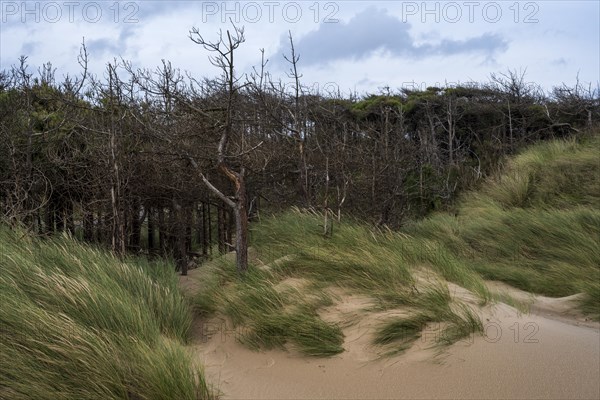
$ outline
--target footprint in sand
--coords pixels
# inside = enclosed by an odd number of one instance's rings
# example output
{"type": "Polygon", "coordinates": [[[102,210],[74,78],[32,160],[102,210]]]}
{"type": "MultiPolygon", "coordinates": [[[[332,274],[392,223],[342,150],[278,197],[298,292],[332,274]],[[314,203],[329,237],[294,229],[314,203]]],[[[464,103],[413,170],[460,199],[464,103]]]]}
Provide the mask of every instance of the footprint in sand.
{"type": "Polygon", "coordinates": [[[270,359],[266,361],[264,366],[257,368],[260,369],[269,368],[275,365],[275,360],[271,358],[272,359],[270,359]]]}

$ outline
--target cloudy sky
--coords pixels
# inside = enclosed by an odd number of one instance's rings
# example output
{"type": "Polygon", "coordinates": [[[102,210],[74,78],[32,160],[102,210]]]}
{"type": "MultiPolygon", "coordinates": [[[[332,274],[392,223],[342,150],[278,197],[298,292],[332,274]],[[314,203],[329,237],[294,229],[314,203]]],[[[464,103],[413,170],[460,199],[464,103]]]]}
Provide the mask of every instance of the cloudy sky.
{"type": "Polygon", "coordinates": [[[289,50],[288,31],[293,35],[304,84],[318,89],[361,93],[378,91],[382,88],[419,87],[488,80],[490,73],[517,69],[527,71],[527,80],[538,83],[547,89],[562,83],[573,84],[578,76],[580,81],[597,86],[600,79],[600,2],[596,1],[359,1],[237,1],[45,1],[29,2],[0,0],[0,69],[10,68],[21,55],[26,55],[33,69],[50,60],[60,75],[78,72],[76,60],[80,45],[84,38],[90,57],[90,71],[102,75],[105,64],[118,56],[139,67],[154,68],[164,59],[199,78],[216,76],[218,72],[208,61],[208,53],[187,37],[194,26],[208,39],[216,39],[219,31],[231,27],[229,20],[245,28],[246,41],[238,51],[237,73],[247,73],[260,64],[260,49],[264,49],[272,74],[285,80],[288,67],[283,57],[289,50]]]}

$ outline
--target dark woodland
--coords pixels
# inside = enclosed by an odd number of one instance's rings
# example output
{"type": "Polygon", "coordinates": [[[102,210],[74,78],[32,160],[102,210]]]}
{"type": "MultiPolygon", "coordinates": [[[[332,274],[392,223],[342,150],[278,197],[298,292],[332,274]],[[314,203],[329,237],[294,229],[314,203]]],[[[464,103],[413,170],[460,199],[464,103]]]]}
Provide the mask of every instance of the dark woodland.
{"type": "Polygon", "coordinates": [[[103,245],[118,254],[136,253],[172,257],[184,275],[192,259],[208,258],[213,254],[237,250],[238,270],[246,270],[249,224],[263,215],[294,206],[313,210],[323,216],[323,235],[329,235],[341,218],[354,218],[394,229],[437,210],[450,208],[456,196],[495,171],[505,157],[536,141],[584,134],[600,122],[600,98],[597,87],[560,84],[549,92],[527,81],[524,70],[492,74],[487,82],[420,90],[383,88],[377,93],[363,96],[320,92],[302,82],[301,55],[297,55],[290,36],[289,75],[277,81],[268,71],[269,63],[258,53],[258,65],[251,74],[237,73],[235,54],[244,41],[243,29],[232,29],[209,41],[193,29],[189,39],[198,44],[199,56],[209,56],[214,67],[205,78],[181,71],[166,61],[155,69],[135,69],[125,60],[108,64],[102,76],[89,76],[85,45],[78,56],[82,74],[60,79],[50,63],[36,69],[28,66],[25,56],[0,76],[0,213],[6,221],[45,236],[65,231],[82,240],[103,245]]]}

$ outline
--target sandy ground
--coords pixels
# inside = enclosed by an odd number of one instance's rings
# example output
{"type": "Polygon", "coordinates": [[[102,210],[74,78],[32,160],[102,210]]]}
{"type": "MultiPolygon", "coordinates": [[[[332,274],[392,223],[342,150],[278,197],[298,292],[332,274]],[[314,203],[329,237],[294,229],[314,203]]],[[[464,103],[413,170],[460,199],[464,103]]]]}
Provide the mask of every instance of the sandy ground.
{"type": "MultiPolygon", "coordinates": [[[[539,399],[600,399],[600,329],[597,323],[590,322],[573,310],[573,297],[558,299],[535,297],[500,283],[489,283],[494,290],[506,292],[523,301],[531,303],[530,314],[523,314],[503,303],[480,310],[486,334],[454,344],[441,354],[430,346],[440,329],[432,325],[424,331],[423,338],[404,354],[390,358],[382,358],[369,343],[373,326],[394,311],[368,315],[362,311],[370,303],[366,297],[341,295],[337,304],[323,311],[322,318],[343,323],[354,320],[359,322],[345,328],[345,352],[332,358],[309,358],[290,352],[276,351],[254,352],[240,345],[234,337],[241,331],[234,331],[224,320],[196,321],[193,350],[204,364],[207,377],[221,392],[224,399],[427,399],[436,398],[503,399],[508,398],[539,399]]],[[[193,270],[190,277],[181,278],[184,289],[193,291],[195,287],[193,270]]],[[[451,286],[453,294],[469,302],[469,294],[462,288],[451,286]]]]}

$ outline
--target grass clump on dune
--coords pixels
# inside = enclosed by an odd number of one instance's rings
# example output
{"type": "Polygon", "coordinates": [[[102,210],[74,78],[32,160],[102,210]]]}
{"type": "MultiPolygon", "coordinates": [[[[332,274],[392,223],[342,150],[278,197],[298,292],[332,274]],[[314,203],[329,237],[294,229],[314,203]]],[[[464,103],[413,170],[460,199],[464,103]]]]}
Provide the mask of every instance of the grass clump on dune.
{"type": "Polygon", "coordinates": [[[509,161],[502,173],[488,181],[479,192],[465,194],[456,217],[445,214],[437,214],[406,229],[407,233],[418,240],[434,240],[451,251],[486,279],[503,281],[518,288],[542,295],[560,297],[582,292],[586,294],[580,309],[595,319],[600,318],[600,254],[600,159],[597,154],[600,143],[599,135],[578,142],[573,140],[543,143],[532,147],[509,161]]]}
{"type": "Polygon", "coordinates": [[[313,356],[329,356],[343,352],[343,335],[339,326],[327,323],[319,318],[317,311],[322,306],[331,304],[331,299],[327,296],[316,297],[311,300],[305,298],[301,292],[293,288],[277,288],[277,282],[269,272],[253,269],[237,281],[233,275],[222,271],[235,271],[235,267],[223,261],[215,271],[221,271],[221,278],[228,277],[230,281],[223,285],[208,284],[197,296],[197,306],[221,311],[225,315],[229,317],[235,328],[235,338],[254,350],[291,347],[306,355],[313,356]]]}
{"type": "MultiPolygon", "coordinates": [[[[319,233],[320,218],[315,213],[294,210],[264,220],[253,229],[252,241],[259,255],[260,263],[269,267],[254,265],[245,276],[237,277],[232,273],[234,267],[226,263],[212,266],[210,272],[203,277],[204,286],[196,300],[199,308],[218,312],[229,317],[234,325],[244,333],[237,339],[254,349],[291,346],[310,356],[329,356],[343,351],[343,335],[340,326],[323,321],[319,316],[319,311],[332,304],[331,290],[337,288],[348,293],[365,295],[373,300],[372,312],[402,307],[424,313],[431,307],[429,290],[420,294],[418,288],[422,286],[415,272],[425,269],[436,279],[448,279],[467,286],[482,295],[482,303],[489,297],[481,279],[470,267],[459,264],[450,254],[433,254],[437,249],[430,243],[421,247],[404,235],[388,231],[377,231],[359,223],[345,222],[336,225],[334,235],[326,238],[319,233]],[[302,287],[280,290],[280,286],[291,280],[302,280],[302,287]]],[[[461,324],[449,307],[451,300],[449,295],[439,297],[449,312],[436,314],[435,319],[450,323],[451,316],[457,325],[461,324]]]]}
{"type": "Polygon", "coordinates": [[[211,394],[199,368],[194,366],[191,357],[184,348],[191,322],[190,309],[181,295],[171,266],[134,259],[120,261],[105,252],[87,247],[67,238],[41,240],[33,239],[0,226],[0,293],[2,306],[0,310],[0,399],[191,399],[210,398],[211,394]]]}
{"type": "MultiPolygon", "coordinates": [[[[373,312],[401,308],[408,311],[408,316],[389,319],[378,327],[373,340],[376,344],[396,346],[394,351],[406,350],[429,324],[440,324],[439,345],[451,344],[482,329],[481,320],[468,306],[448,293],[448,281],[475,293],[481,304],[503,296],[490,294],[484,279],[499,280],[528,291],[549,296],[564,296],[582,292],[586,294],[581,303],[581,310],[597,319],[600,315],[600,252],[598,244],[600,232],[600,162],[596,154],[600,139],[597,135],[581,141],[557,141],[539,144],[511,159],[501,173],[487,181],[479,191],[467,193],[459,204],[457,215],[440,213],[406,227],[402,232],[373,229],[363,224],[347,221],[335,224],[333,235],[326,238],[322,235],[322,217],[315,213],[295,210],[264,219],[252,229],[252,242],[258,252],[260,261],[246,277],[236,278],[233,266],[215,268],[206,278],[205,290],[197,297],[199,307],[227,315],[237,324],[249,329],[241,340],[253,348],[283,347],[288,342],[311,355],[330,355],[340,351],[343,337],[338,326],[326,323],[318,318],[319,309],[332,301],[327,295],[331,288],[341,288],[349,293],[365,295],[374,300],[373,312]],[[305,283],[300,290],[284,293],[276,290],[277,285],[289,279],[302,279],[305,283]],[[293,336],[297,332],[327,332],[320,335],[293,336]]],[[[519,307],[518,302],[505,296],[504,300],[519,307]]]]}
{"type": "Polygon", "coordinates": [[[598,207],[600,200],[600,173],[598,151],[600,144],[599,136],[595,135],[578,141],[574,139],[550,141],[533,146],[511,159],[503,171],[490,181],[482,191],[483,195],[488,197],[504,208],[511,209],[516,207],[531,208],[569,209],[575,206],[587,206],[598,207]]]}
{"type": "Polygon", "coordinates": [[[406,350],[415,341],[421,337],[423,330],[427,329],[428,325],[436,324],[444,326],[434,326],[431,333],[435,343],[441,345],[449,345],[469,336],[483,331],[483,325],[478,316],[467,306],[463,303],[457,302],[452,299],[447,286],[443,283],[430,287],[423,294],[416,296],[412,303],[416,310],[410,315],[406,317],[395,317],[387,320],[377,328],[373,342],[380,345],[393,345],[391,353],[395,353],[406,350]]]}
{"type": "Polygon", "coordinates": [[[449,281],[456,283],[481,295],[484,300],[489,296],[482,280],[474,273],[469,265],[460,263],[452,253],[434,241],[416,240],[406,235],[386,230],[376,230],[362,224],[347,221],[337,225],[332,238],[324,238],[319,234],[320,218],[314,214],[297,211],[294,211],[265,220],[255,229],[253,239],[261,255],[264,254],[269,261],[285,255],[293,255],[293,257],[275,265],[272,271],[279,276],[302,276],[323,284],[350,288],[368,294],[379,294],[387,292],[402,292],[415,285],[415,267],[425,267],[437,273],[449,281]]]}

